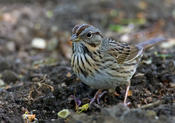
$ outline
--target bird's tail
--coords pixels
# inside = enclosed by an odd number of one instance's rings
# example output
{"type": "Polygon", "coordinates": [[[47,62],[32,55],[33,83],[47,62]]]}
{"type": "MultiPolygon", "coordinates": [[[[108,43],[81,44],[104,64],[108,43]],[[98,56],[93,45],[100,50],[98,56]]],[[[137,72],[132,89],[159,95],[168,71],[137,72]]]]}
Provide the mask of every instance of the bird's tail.
{"type": "Polygon", "coordinates": [[[158,38],[153,38],[151,39],[137,44],[136,46],[140,49],[146,50],[146,49],[150,48],[156,44],[164,41],[167,40],[166,38],[162,37],[156,37],[158,38]]]}

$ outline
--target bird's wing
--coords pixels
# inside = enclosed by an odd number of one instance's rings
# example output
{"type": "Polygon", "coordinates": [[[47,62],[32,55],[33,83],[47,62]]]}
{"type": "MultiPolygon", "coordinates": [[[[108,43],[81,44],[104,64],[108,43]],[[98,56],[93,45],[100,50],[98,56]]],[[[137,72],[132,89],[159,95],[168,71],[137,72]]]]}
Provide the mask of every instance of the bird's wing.
{"type": "Polygon", "coordinates": [[[162,37],[156,37],[158,38],[154,38],[140,43],[136,45],[131,45],[124,43],[115,41],[115,40],[108,39],[108,44],[109,46],[107,51],[106,52],[115,58],[116,58],[116,59],[119,64],[123,64],[122,63],[130,61],[136,58],[142,54],[143,50],[145,50],[153,46],[158,43],[166,40],[166,38],[162,37]]]}
{"type": "Polygon", "coordinates": [[[106,51],[107,53],[115,58],[116,58],[117,62],[120,64],[122,64],[126,62],[134,59],[141,55],[141,54],[143,50],[143,49],[133,45],[131,45],[124,43],[112,41],[108,43],[110,44],[108,45],[111,45],[111,47],[106,51]]]}

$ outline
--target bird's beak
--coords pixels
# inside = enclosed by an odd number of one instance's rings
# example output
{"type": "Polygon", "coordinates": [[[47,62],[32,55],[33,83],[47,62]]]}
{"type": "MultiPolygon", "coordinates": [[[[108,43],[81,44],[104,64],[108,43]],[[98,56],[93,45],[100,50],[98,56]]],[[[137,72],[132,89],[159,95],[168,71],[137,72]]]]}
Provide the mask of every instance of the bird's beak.
{"type": "Polygon", "coordinates": [[[81,39],[75,34],[73,34],[70,40],[74,42],[77,42],[81,39]]]}

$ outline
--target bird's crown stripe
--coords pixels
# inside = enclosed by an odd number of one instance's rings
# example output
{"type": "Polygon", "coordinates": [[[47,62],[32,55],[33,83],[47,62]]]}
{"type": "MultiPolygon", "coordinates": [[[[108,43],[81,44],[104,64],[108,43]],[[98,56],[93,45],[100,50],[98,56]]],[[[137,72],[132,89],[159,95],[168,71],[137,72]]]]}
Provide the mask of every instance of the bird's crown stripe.
{"type": "Polygon", "coordinates": [[[76,30],[76,32],[77,36],[84,30],[90,26],[86,24],[83,24],[79,26],[76,30]]]}

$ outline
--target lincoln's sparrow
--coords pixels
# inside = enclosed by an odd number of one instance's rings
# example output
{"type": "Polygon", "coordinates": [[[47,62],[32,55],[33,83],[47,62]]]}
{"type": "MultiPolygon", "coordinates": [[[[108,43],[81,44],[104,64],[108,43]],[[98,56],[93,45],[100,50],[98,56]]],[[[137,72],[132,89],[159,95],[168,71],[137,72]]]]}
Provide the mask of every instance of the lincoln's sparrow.
{"type": "Polygon", "coordinates": [[[108,89],[125,84],[128,85],[125,97],[124,103],[126,103],[127,95],[129,88],[130,84],[130,80],[135,72],[139,62],[144,50],[148,48],[161,41],[163,41],[166,39],[162,38],[158,38],[152,39],[148,41],[143,42],[136,45],[131,45],[113,40],[112,39],[103,37],[103,36],[100,30],[91,25],[85,24],[81,24],[75,26],[72,31],[72,35],[71,40],[73,41],[72,48],[73,52],[72,56],[71,63],[73,70],[78,77],[86,84],[94,88],[101,89],[108,89]]]}

